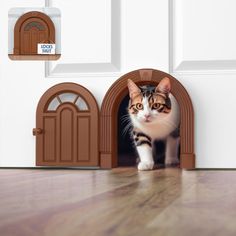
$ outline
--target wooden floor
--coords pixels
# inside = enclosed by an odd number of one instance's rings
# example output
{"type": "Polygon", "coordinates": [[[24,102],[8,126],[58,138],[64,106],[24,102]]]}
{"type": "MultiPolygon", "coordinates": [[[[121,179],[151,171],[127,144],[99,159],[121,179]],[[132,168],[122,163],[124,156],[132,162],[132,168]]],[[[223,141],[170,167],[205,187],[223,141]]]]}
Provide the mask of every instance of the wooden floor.
{"type": "Polygon", "coordinates": [[[236,171],[182,171],[178,169],[163,169],[146,172],[139,172],[134,168],[118,168],[111,171],[99,170],[90,171],[82,170],[16,170],[0,169],[0,236],[80,236],[107,235],[111,236],[140,235],[167,236],[171,235],[182,236],[208,235],[221,236],[236,235],[236,171]]]}

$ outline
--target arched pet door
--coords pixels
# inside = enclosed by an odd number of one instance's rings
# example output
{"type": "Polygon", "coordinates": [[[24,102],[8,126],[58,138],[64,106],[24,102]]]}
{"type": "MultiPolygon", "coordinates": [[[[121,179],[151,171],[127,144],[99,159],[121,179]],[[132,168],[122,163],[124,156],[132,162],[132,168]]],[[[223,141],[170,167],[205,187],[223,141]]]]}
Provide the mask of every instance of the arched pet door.
{"type": "Polygon", "coordinates": [[[97,103],[92,94],[86,89],[78,84],[70,83],[62,83],[50,88],[41,98],[38,105],[36,117],[36,127],[33,131],[36,136],[36,164],[40,166],[99,166],[98,135],[98,115],[99,115],[97,103]]]}

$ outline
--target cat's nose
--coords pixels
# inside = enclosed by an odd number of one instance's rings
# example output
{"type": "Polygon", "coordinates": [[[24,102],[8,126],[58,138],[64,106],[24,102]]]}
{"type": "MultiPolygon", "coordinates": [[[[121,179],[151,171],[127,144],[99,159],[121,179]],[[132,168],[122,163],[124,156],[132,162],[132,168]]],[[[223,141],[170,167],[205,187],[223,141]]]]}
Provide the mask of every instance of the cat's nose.
{"type": "Polygon", "coordinates": [[[149,119],[151,116],[148,114],[146,114],[144,115],[145,119],[149,119]]]}

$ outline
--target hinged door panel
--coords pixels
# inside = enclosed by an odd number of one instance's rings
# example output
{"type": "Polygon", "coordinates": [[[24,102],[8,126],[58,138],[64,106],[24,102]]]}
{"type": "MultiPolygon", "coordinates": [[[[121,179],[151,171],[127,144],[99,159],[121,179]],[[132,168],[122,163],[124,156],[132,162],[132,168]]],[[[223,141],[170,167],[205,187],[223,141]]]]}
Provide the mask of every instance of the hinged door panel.
{"type": "Polygon", "coordinates": [[[98,109],[96,101],[90,92],[81,86],[71,83],[64,83],[55,86],[48,90],[42,97],[38,105],[36,122],[38,127],[34,129],[36,137],[36,164],[43,166],[99,166],[98,155],[98,109]]]}

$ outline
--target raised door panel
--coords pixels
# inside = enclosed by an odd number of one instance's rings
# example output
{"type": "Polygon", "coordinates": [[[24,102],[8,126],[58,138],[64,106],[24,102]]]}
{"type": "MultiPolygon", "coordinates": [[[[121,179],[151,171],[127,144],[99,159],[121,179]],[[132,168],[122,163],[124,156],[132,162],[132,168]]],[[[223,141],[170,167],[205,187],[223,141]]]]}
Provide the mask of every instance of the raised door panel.
{"type": "Polygon", "coordinates": [[[44,120],[44,124],[43,143],[43,161],[48,162],[55,162],[56,160],[56,118],[54,117],[45,117],[44,120]]]}
{"type": "Polygon", "coordinates": [[[90,123],[90,165],[94,166],[98,166],[99,164],[98,152],[99,148],[99,143],[98,145],[99,139],[98,135],[99,133],[98,121],[99,119],[98,114],[93,113],[91,114],[90,123]]]}
{"type": "Polygon", "coordinates": [[[31,32],[29,31],[25,31],[22,33],[21,42],[21,50],[22,54],[30,54],[31,50],[31,32]]]}
{"type": "Polygon", "coordinates": [[[41,43],[55,43],[53,42],[48,42],[48,33],[46,32],[40,31],[39,33],[39,37],[38,41],[41,43]]]}
{"type": "Polygon", "coordinates": [[[73,162],[73,155],[74,157],[73,151],[74,135],[73,135],[75,131],[74,130],[73,123],[74,115],[73,111],[69,108],[64,108],[60,113],[60,118],[59,116],[60,122],[60,128],[59,126],[60,134],[60,142],[59,146],[60,152],[60,162],[73,162]]]}
{"type": "Polygon", "coordinates": [[[31,51],[28,53],[33,54],[37,54],[37,45],[39,42],[39,33],[41,33],[36,30],[32,30],[31,33],[31,51]]]}
{"type": "Polygon", "coordinates": [[[121,40],[120,33],[121,23],[120,16],[121,0],[88,0],[84,1],[72,0],[68,1],[62,0],[52,1],[54,0],[46,0],[46,7],[56,7],[63,10],[63,19],[61,27],[63,30],[63,41],[68,42],[63,44],[63,58],[60,59],[60,62],[50,62],[49,66],[50,70],[47,72],[48,76],[61,76],[70,77],[72,76],[77,78],[84,73],[92,75],[96,74],[96,78],[102,74],[117,75],[120,69],[121,63],[121,54],[120,50],[121,40]],[[74,29],[74,24],[78,30],[74,29]]]}
{"type": "Polygon", "coordinates": [[[172,0],[171,12],[172,10],[171,21],[172,38],[171,41],[172,45],[171,48],[173,56],[169,59],[172,61],[171,70],[176,73],[186,74],[195,73],[208,74],[213,72],[216,73],[222,70],[227,71],[231,71],[236,69],[236,46],[235,48],[236,34],[235,28],[236,16],[235,12],[236,6],[236,1],[234,0],[183,0],[172,0]]]}
{"type": "Polygon", "coordinates": [[[89,162],[91,153],[90,151],[91,147],[92,149],[90,141],[91,137],[91,132],[90,117],[80,117],[79,115],[78,120],[78,131],[77,129],[78,135],[78,144],[77,148],[78,148],[77,160],[80,162],[89,162]]]}

